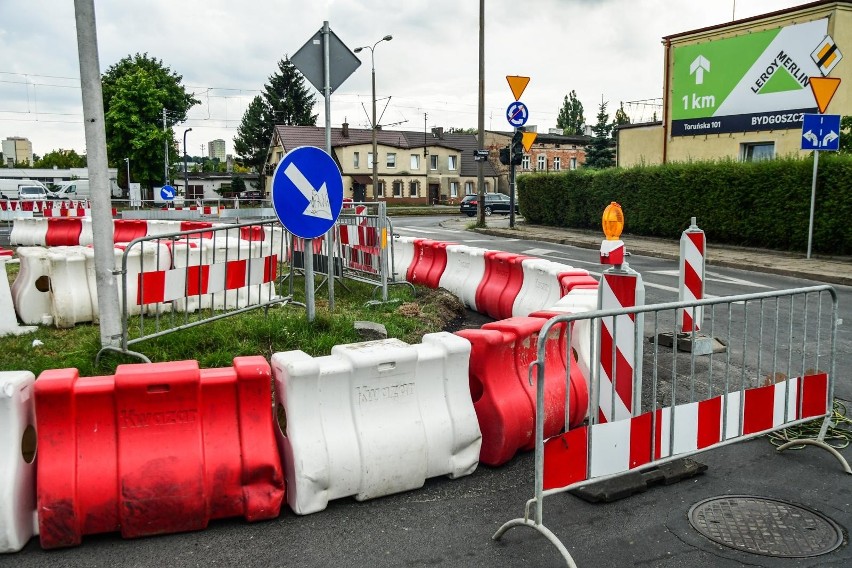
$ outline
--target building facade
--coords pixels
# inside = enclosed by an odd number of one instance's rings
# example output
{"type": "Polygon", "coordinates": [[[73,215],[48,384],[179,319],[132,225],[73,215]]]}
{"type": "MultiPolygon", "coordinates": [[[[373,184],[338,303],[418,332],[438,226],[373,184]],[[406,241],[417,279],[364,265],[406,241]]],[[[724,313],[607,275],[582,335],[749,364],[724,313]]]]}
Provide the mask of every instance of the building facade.
{"type": "Polygon", "coordinates": [[[19,137],[9,137],[2,141],[2,152],[4,165],[8,168],[14,167],[16,163],[21,164],[27,164],[31,165],[34,163],[33,156],[32,144],[27,138],[19,137]]]}
{"type": "MultiPolygon", "coordinates": [[[[332,156],[342,173],[344,186],[344,197],[359,201],[381,200],[393,204],[458,204],[465,194],[478,193],[477,180],[478,166],[473,153],[478,146],[476,135],[447,132],[435,127],[430,133],[378,129],[377,134],[377,187],[373,188],[372,166],[373,162],[372,129],[352,129],[345,122],[341,128],[331,128],[332,156]]],[[[290,149],[302,146],[325,148],[325,131],[323,127],[277,125],[274,130],[266,165],[266,194],[271,194],[272,175],[276,166],[290,149]]],[[[497,191],[498,175],[492,164],[483,161],[485,192],[497,191]]]]}
{"type": "Polygon", "coordinates": [[[186,175],[188,184],[184,186],[184,177],[176,177],[173,184],[180,194],[184,196],[187,201],[204,200],[214,200],[232,197],[231,185],[235,176],[241,177],[245,181],[246,191],[254,191],[259,179],[259,174],[239,174],[204,172],[191,172],[186,175]]]}
{"type": "MultiPolygon", "coordinates": [[[[836,77],[846,86],[852,79],[852,65],[841,53],[852,48],[852,0],[821,0],[792,8],[665,37],[664,115],[662,122],[620,127],[618,141],[619,165],[656,164],[677,161],[728,159],[755,160],[787,156],[804,156],[811,152],[801,150],[803,114],[819,112],[810,84],[810,77],[836,77]]],[[[825,114],[852,115],[852,91],[845,86],[838,88],[825,114]]]]}
{"type": "MultiPolygon", "coordinates": [[[[529,152],[525,152],[520,165],[516,167],[516,175],[527,173],[541,172],[545,173],[576,169],[585,163],[585,147],[590,143],[591,137],[584,135],[567,135],[551,133],[538,133],[531,147],[529,152]]],[[[510,166],[499,163],[499,150],[509,145],[514,132],[485,130],[485,146],[489,151],[489,159],[497,170],[499,175],[499,190],[503,193],[509,194],[509,176],[510,166]]]]}
{"type": "MultiPolygon", "coordinates": [[[[61,184],[62,182],[89,178],[88,169],[84,168],[70,168],[66,169],[52,168],[6,168],[0,169],[0,178],[5,179],[26,179],[37,180],[48,186],[61,184]]],[[[118,168],[108,168],[108,178],[114,182],[117,182],[118,168]]]]}
{"type": "Polygon", "coordinates": [[[217,159],[223,163],[226,161],[226,145],[225,140],[219,139],[208,142],[208,157],[212,159],[217,159]]]}

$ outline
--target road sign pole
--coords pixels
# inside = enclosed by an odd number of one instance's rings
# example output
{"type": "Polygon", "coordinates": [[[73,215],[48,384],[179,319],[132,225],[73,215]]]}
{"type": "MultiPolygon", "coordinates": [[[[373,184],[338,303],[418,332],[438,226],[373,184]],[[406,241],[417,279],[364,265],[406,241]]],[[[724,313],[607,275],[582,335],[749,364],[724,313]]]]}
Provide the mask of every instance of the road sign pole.
{"type": "Polygon", "coordinates": [[[808,236],[807,254],[806,258],[810,260],[811,256],[814,218],[817,179],[819,155],[819,150],[814,150],[814,160],[812,180],[812,189],[810,207],[809,227],[808,236]]]}
{"type": "Polygon", "coordinates": [[[516,181],[516,169],[514,157],[511,152],[512,151],[510,146],[510,212],[509,227],[514,229],[515,223],[515,203],[516,181]]]}
{"type": "Polygon", "coordinates": [[[303,239],[304,253],[303,255],[305,271],[305,299],[307,318],[309,322],[313,322],[315,318],[315,297],[314,280],[313,257],[313,239],[303,239]]]}
{"type": "MultiPolygon", "coordinates": [[[[332,154],[331,141],[331,120],[330,115],[331,111],[330,100],[331,92],[330,69],[330,31],[328,21],[324,21],[322,31],[323,37],[324,87],[323,91],[325,102],[325,132],[326,152],[330,155],[332,154]]],[[[328,242],[329,247],[328,254],[329,263],[328,286],[328,293],[329,311],[334,311],[334,302],[335,258],[334,225],[328,233],[329,237],[328,242]]]]}

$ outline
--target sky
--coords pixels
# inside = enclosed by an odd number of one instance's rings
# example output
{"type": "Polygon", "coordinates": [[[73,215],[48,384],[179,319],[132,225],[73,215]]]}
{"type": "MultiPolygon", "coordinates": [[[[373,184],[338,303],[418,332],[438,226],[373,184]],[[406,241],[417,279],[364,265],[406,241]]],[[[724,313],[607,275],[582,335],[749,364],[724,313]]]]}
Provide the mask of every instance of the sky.
{"type": "MultiPolygon", "coordinates": [[[[102,72],[125,56],[146,52],[183,77],[183,85],[201,101],[174,130],[179,144],[186,129],[188,155],[200,155],[210,140],[225,139],[227,153],[233,153],[233,140],[245,109],[262,88],[283,57],[294,54],[328,21],[331,29],[349,49],[374,44],[389,33],[394,39],[376,45],[374,53],[379,122],[384,128],[423,131],[424,127],[476,128],[478,120],[479,36],[479,1],[468,0],[95,0],[100,68],[102,72]]],[[[584,106],[586,122],[593,125],[601,101],[607,101],[610,117],[621,104],[634,123],[659,117],[664,75],[661,37],[808,3],[808,0],[485,0],[485,129],[509,131],[505,110],[514,100],[506,75],[531,77],[521,99],[531,111],[528,123],[543,133],[554,127],[564,98],[573,89],[584,106]]],[[[73,0],[0,0],[0,140],[13,135],[29,138],[38,156],[59,148],[86,152],[73,0]]],[[[369,128],[372,98],[370,49],[358,53],[362,63],[331,96],[331,126],[348,122],[352,127],[369,128]]],[[[307,81],[316,98],[317,126],[325,125],[324,99],[307,81]]]]}

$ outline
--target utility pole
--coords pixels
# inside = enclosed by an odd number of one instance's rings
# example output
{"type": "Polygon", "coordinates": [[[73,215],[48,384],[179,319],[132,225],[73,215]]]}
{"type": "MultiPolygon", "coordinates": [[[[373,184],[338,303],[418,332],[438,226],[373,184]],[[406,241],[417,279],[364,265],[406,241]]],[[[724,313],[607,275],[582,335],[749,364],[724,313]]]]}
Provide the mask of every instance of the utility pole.
{"type": "MultiPolygon", "coordinates": [[[[479,11],[479,80],[478,125],[478,149],[484,149],[484,0],[480,0],[479,11]]],[[[478,197],[478,225],[485,226],[485,197],[484,176],[483,169],[484,163],[480,161],[478,164],[477,181],[478,197]]]]}
{"type": "Polygon", "coordinates": [[[89,174],[91,185],[92,213],[92,231],[101,347],[116,349],[121,345],[122,331],[116,278],[113,273],[115,266],[113,251],[113,222],[112,218],[102,90],[95,19],[94,0],[74,0],[84,124],[89,174]]]}

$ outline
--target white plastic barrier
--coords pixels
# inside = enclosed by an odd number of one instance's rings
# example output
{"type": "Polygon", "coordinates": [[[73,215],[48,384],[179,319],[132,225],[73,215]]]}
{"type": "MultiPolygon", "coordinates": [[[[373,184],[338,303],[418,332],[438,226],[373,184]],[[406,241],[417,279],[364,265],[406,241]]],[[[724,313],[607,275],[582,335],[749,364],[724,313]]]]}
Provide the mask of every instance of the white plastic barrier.
{"type": "MultiPolygon", "coordinates": [[[[167,269],[171,264],[172,258],[168,248],[164,245],[152,242],[136,243],[131,249],[127,262],[128,300],[128,315],[139,315],[143,307],[137,304],[138,284],[138,274],[142,271],[154,271],[167,269]]],[[[97,284],[94,255],[94,249],[86,246],[83,250],[88,290],[92,305],[94,323],[99,321],[99,312],[97,292],[97,284]]],[[[126,247],[126,243],[114,245],[114,269],[119,272],[122,267],[122,260],[126,247]]],[[[160,304],[146,305],[146,313],[164,312],[167,306],[160,304]]],[[[116,274],[115,278],[120,310],[122,306],[121,274],[116,274]]]]}
{"type": "Polygon", "coordinates": [[[446,249],[447,253],[447,263],[439,282],[439,286],[453,293],[469,308],[476,310],[476,292],[485,272],[485,249],[460,245],[448,245],[446,249]]]}
{"type": "Polygon", "coordinates": [[[52,312],[52,295],[50,281],[50,264],[48,258],[48,249],[42,246],[18,247],[15,252],[20,261],[20,268],[11,288],[12,297],[18,317],[23,323],[33,325],[42,323],[45,316],[50,317],[52,312]]]}
{"type": "Polygon", "coordinates": [[[0,553],[16,552],[22,549],[33,535],[38,534],[38,524],[36,514],[36,478],[35,457],[36,443],[33,389],[35,378],[31,372],[25,371],[0,372],[0,553]]]}
{"type": "Polygon", "coordinates": [[[414,237],[393,236],[393,279],[396,281],[405,281],[408,269],[414,259],[414,237]]]}
{"type": "Polygon", "coordinates": [[[558,274],[573,268],[564,264],[538,258],[530,258],[522,261],[523,282],[513,304],[512,311],[512,317],[527,316],[531,313],[544,309],[555,304],[561,298],[561,289],[558,274]]]}
{"type": "Polygon", "coordinates": [[[94,240],[93,237],[92,225],[92,221],[91,217],[87,217],[82,219],[82,225],[81,232],[79,238],[79,244],[82,246],[88,246],[93,245],[94,240]]]}
{"type": "Polygon", "coordinates": [[[58,328],[70,328],[81,322],[93,322],[94,314],[91,297],[87,283],[86,259],[85,252],[88,247],[78,246],[49,247],[47,256],[50,267],[49,272],[50,279],[53,323],[58,328]]]}
{"type": "Polygon", "coordinates": [[[25,219],[16,219],[13,224],[9,239],[10,245],[23,246],[44,246],[46,242],[47,228],[47,223],[46,219],[40,218],[29,218],[25,219]]]}
{"type": "Polygon", "coordinates": [[[35,331],[36,327],[19,325],[15,310],[10,287],[6,271],[6,265],[10,257],[4,256],[0,256],[0,337],[7,335],[20,335],[35,331]]]}
{"type": "Polygon", "coordinates": [[[454,478],[472,473],[478,464],[481,435],[469,392],[468,375],[470,342],[450,333],[425,334],[422,344],[410,345],[396,339],[334,346],[330,356],[313,358],[301,351],[275,353],[271,358],[279,417],[286,416],[286,430],[276,429],[286,475],[288,504],[298,515],[325,510],[329,500],[353,495],[360,501],[421,487],[427,478],[444,474],[454,478]]]}

